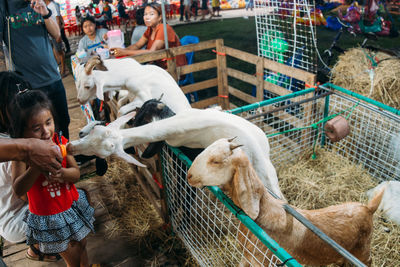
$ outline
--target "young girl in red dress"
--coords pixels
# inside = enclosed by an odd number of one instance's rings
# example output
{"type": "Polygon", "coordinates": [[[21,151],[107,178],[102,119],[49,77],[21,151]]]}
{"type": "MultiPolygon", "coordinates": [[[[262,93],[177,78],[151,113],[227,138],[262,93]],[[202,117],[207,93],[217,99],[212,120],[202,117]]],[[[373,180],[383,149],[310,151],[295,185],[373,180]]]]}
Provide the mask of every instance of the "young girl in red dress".
{"type": "MultiPolygon", "coordinates": [[[[27,235],[27,244],[31,246],[38,243],[40,252],[48,254],[59,253],[68,266],[88,266],[88,259],[86,249],[86,236],[93,230],[94,210],[90,205],[84,191],[76,189],[74,182],[79,181],[80,171],[72,155],[64,155],[61,170],[55,173],[41,173],[37,166],[29,166],[22,162],[13,162],[12,166],[13,186],[14,192],[21,197],[27,194],[29,206],[29,211],[25,219],[28,226],[27,235]]],[[[55,125],[54,114],[51,103],[45,94],[40,91],[21,90],[16,96],[11,106],[12,121],[11,136],[15,138],[38,138],[44,140],[52,140],[55,145],[66,144],[68,140],[55,132],[55,125]]]]}

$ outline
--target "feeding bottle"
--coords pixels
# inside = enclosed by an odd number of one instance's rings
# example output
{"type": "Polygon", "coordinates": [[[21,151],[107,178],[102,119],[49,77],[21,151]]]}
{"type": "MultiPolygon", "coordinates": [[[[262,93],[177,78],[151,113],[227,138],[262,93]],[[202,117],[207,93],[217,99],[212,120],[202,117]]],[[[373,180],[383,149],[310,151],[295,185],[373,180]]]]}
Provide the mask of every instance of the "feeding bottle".
{"type": "Polygon", "coordinates": [[[56,146],[60,152],[63,158],[65,158],[67,156],[67,152],[66,145],[62,144],[60,144],[56,145],[56,146]]]}

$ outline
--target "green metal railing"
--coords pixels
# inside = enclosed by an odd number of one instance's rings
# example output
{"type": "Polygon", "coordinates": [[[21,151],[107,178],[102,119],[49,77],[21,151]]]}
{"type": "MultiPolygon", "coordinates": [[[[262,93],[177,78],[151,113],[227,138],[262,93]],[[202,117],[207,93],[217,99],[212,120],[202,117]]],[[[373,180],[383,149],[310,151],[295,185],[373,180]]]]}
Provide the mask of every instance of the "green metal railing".
{"type": "MultiPolygon", "coordinates": [[[[274,240],[259,226],[241,209],[234,204],[230,198],[223,193],[221,189],[216,186],[207,186],[208,189],[230,210],[256,237],[266,246],[287,266],[293,267],[297,267],[302,266],[274,240]]],[[[171,150],[189,169],[193,162],[183,153],[177,148],[169,146],[171,150]]]]}

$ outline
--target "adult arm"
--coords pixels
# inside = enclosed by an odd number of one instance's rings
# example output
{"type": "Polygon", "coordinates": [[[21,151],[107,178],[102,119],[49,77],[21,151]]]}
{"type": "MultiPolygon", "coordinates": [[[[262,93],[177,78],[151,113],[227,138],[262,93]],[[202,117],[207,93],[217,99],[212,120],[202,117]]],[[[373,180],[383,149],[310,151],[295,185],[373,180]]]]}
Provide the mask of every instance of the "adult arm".
{"type": "MultiPolygon", "coordinates": [[[[58,26],[56,21],[55,21],[50,17],[46,19],[44,19],[46,28],[50,35],[56,40],[60,38],[60,30],[58,26]]],[[[46,5],[43,0],[32,0],[31,2],[31,6],[33,10],[43,16],[44,16],[48,15],[49,11],[46,5]]]]}
{"type": "Polygon", "coordinates": [[[131,56],[143,54],[152,52],[158,50],[164,49],[165,45],[163,40],[156,40],[150,48],[146,49],[140,49],[145,45],[146,45],[148,41],[146,37],[142,36],[137,43],[134,44],[126,48],[111,48],[115,56],[119,57],[122,56],[131,56]]]}
{"type": "Polygon", "coordinates": [[[2,48],[0,48],[0,71],[5,71],[7,70],[5,56],[2,48]]]}
{"type": "MultiPolygon", "coordinates": [[[[6,61],[5,55],[3,50],[4,49],[0,48],[0,71],[5,71],[7,70],[6,61]]],[[[1,44],[3,40],[4,26],[1,22],[0,24],[0,44],[1,44]]],[[[3,15],[1,9],[0,10],[0,20],[3,20],[3,15]]]]}
{"type": "Polygon", "coordinates": [[[0,138],[0,162],[15,160],[13,161],[23,161],[27,163],[31,166],[36,166],[44,172],[55,172],[61,168],[61,163],[62,159],[61,155],[59,151],[50,140],[30,139],[22,139],[0,138]]]}

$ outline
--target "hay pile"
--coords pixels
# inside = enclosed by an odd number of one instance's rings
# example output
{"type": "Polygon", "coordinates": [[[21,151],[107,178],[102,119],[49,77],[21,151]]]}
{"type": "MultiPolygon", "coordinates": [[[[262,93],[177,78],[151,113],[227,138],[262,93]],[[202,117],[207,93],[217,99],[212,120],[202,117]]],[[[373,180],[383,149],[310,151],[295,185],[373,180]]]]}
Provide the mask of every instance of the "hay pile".
{"type": "Polygon", "coordinates": [[[366,96],[400,110],[400,59],[393,59],[382,61],[383,59],[393,57],[385,53],[379,52],[375,55],[380,62],[374,70],[375,72],[375,76],[373,82],[373,89],[371,94],[371,80],[368,72],[371,62],[365,54],[374,55],[374,53],[362,48],[353,48],[340,55],[337,64],[334,66],[333,71],[332,82],[337,85],[362,95],[366,96]]]}
{"type": "Polygon", "coordinates": [[[132,252],[146,260],[146,266],[197,266],[184,247],[180,239],[167,233],[162,220],[151,204],[145,196],[139,184],[138,185],[132,171],[132,165],[118,159],[111,159],[109,163],[109,167],[103,181],[102,189],[102,193],[106,203],[110,203],[108,207],[110,214],[113,219],[113,223],[109,224],[106,229],[106,235],[111,238],[117,236],[122,236],[131,240],[136,244],[137,250],[132,252]]]}
{"type": "MultiPolygon", "coordinates": [[[[369,189],[379,184],[366,171],[333,152],[331,152],[321,149],[317,149],[317,159],[311,160],[312,151],[303,154],[299,161],[293,165],[281,167],[278,171],[279,182],[283,193],[287,198],[290,204],[303,209],[316,209],[348,201],[355,201],[367,203],[367,199],[364,193],[369,189]]],[[[371,247],[373,266],[398,266],[400,262],[400,227],[392,223],[386,221],[381,217],[378,211],[374,217],[374,230],[371,247]]]]}

